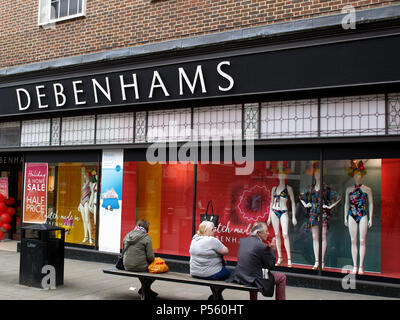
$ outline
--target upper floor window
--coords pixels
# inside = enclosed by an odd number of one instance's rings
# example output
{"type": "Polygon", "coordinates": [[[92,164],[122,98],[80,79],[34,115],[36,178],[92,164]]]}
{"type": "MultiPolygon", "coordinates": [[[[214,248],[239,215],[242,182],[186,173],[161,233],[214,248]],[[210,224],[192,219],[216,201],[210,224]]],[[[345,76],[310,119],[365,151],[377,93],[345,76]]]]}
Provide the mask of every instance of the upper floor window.
{"type": "Polygon", "coordinates": [[[39,0],[39,9],[38,24],[43,26],[52,23],[78,17],[85,15],[86,7],[86,0],[39,0]]]}

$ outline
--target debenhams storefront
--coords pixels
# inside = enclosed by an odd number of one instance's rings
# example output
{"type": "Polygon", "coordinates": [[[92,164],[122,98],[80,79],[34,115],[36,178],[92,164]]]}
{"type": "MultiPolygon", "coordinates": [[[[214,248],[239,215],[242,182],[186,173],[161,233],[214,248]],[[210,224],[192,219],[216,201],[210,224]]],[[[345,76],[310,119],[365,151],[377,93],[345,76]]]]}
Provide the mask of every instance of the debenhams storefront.
{"type": "Polygon", "coordinates": [[[341,280],[346,269],[357,274],[357,279],[366,285],[356,291],[394,295],[400,279],[400,159],[399,138],[400,118],[400,30],[396,21],[382,25],[368,25],[355,30],[326,29],[271,37],[257,37],[178,50],[174,49],[122,58],[7,75],[0,78],[0,167],[3,192],[14,198],[17,211],[4,237],[18,240],[20,226],[29,223],[46,223],[66,228],[67,255],[110,261],[121,248],[121,240],[139,218],[150,220],[150,234],[156,254],[179,261],[180,267],[187,268],[191,238],[209,201],[219,219],[216,235],[231,250],[226,260],[235,265],[239,239],[248,235],[250,226],[256,221],[269,221],[270,236],[278,237],[277,268],[287,272],[289,281],[299,275],[308,274],[314,287],[327,286],[342,291],[341,280]]]}

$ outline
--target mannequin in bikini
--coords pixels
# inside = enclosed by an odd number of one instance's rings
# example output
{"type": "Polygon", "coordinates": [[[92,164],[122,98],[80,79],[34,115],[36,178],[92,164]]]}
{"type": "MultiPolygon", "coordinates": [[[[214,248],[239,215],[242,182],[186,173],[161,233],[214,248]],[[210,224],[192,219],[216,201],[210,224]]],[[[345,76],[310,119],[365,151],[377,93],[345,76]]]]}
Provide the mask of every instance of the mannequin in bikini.
{"type": "Polygon", "coordinates": [[[277,168],[272,171],[278,175],[279,185],[272,188],[271,195],[271,202],[269,216],[267,223],[268,227],[272,221],[272,223],[276,239],[276,244],[278,255],[278,259],[276,263],[277,267],[281,265],[283,261],[281,247],[280,226],[281,224],[283,238],[288,260],[288,267],[292,267],[290,244],[288,233],[288,229],[289,219],[287,202],[288,202],[290,197],[292,214],[292,222],[295,227],[297,223],[295,212],[295,199],[292,187],[287,185],[286,182],[287,176],[290,172],[290,168],[284,168],[280,164],[277,168]]]}
{"type": "MultiPolygon", "coordinates": [[[[312,232],[313,244],[315,263],[312,269],[315,270],[319,267],[319,228],[320,214],[319,216],[320,208],[320,192],[321,188],[320,183],[320,167],[319,162],[313,162],[311,170],[307,170],[306,174],[312,175],[315,181],[306,191],[301,193],[299,197],[302,204],[306,209],[309,214],[308,228],[311,228],[312,232]]],[[[322,231],[322,261],[321,266],[323,270],[325,267],[325,256],[327,245],[327,231],[329,227],[329,219],[333,208],[339,203],[341,199],[336,192],[325,184],[323,184],[323,205],[322,222],[323,226],[322,231]]]]}
{"type": "Polygon", "coordinates": [[[91,235],[91,224],[89,215],[90,211],[89,203],[91,195],[90,182],[89,176],[84,167],[82,167],[81,170],[82,183],[83,183],[81,190],[81,196],[80,203],[78,207],[78,211],[80,211],[82,218],[84,229],[84,238],[82,244],[88,242],[92,246],[93,242],[91,235]]]}
{"type": "Polygon", "coordinates": [[[346,191],[346,199],[344,213],[344,223],[347,228],[348,226],[351,239],[351,248],[353,264],[352,274],[357,274],[357,258],[358,254],[357,237],[358,229],[360,233],[360,262],[358,270],[358,274],[364,274],[364,267],[363,265],[366,252],[366,239],[367,229],[372,227],[373,207],[373,196],[372,189],[362,184],[362,179],[366,172],[365,168],[362,161],[358,162],[354,159],[347,170],[349,175],[354,178],[355,185],[347,188],[346,191]]]}

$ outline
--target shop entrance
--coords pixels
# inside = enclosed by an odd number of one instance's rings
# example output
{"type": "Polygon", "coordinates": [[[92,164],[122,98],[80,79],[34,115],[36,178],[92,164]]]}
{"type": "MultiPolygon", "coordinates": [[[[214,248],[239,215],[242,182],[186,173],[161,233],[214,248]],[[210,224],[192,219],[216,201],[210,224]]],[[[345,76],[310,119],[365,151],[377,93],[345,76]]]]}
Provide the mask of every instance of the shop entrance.
{"type": "Polygon", "coordinates": [[[12,216],[11,226],[10,230],[4,232],[3,239],[19,240],[20,233],[21,209],[22,187],[22,181],[23,177],[22,173],[23,161],[23,154],[12,154],[0,153],[0,177],[2,181],[2,186],[0,190],[1,193],[10,199],[12,198],[16,200],[14,202],[11,206],[16,210],[16,214],[12,216]]]}

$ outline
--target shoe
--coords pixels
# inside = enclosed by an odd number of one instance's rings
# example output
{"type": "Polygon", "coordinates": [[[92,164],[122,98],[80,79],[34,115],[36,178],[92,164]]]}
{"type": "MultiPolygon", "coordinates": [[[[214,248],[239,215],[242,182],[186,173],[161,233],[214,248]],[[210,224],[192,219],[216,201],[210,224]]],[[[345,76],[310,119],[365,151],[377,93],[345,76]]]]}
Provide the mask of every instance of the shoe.
{"type": "Polygon", "coordinates": [[[354,266],[352,271],[351,274],[357,274],[357,266],[354,266]]]}
{"type": "Polygon", "coordinates": [[[360,275],[364,274],[364,270],[363,266],[360,266],[358,270],[358,274],[362,274],[360,275]]]}
{"type": "Polygon", "coordinates": [[[288,259],[288,267],[291,268],[292,267],[292,263],[291,259],[288,259]]]}
{"type": "Polygon", "coordinates": [[[321,265],[322,270],[325,269],[325,262],[322,262],[321,265]]]}
{"type": "Polygon", "coordinates": [[[276,266],[280,266],[282,264],[283,260],[282,258],[278,258],[278,260],[275,265],[276,266]]]}
{"type": "Polygon", "coordinates": [[[312,268],[312,270],[317,270],[319,265],[319,261],[317,260],[312,268]]]}

